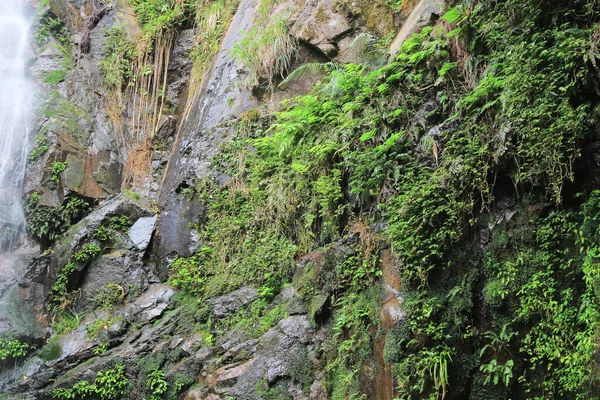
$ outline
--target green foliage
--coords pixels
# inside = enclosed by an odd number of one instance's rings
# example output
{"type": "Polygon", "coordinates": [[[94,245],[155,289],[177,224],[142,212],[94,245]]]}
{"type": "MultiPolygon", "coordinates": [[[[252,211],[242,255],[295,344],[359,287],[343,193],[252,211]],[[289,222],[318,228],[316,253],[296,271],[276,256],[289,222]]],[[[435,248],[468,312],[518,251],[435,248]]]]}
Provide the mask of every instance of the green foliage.
{"type": "Polygon", "coordinates": [[[8,337],[0,337],[0,361],[3,361],[9,358],[16,358],[20,357],[25,356],[32,347],[29,344],[21,342],[19,340],[8,337]]]}
{"type": "Polygon", "coordinates": [[[56,44],[61,54],[60,69],[47,72],[43,76],[44,84],[53,85],[64,80],[67,74],[74,66],[75,62],[72,50],[73,46],[71,41],[69,32],[64,24],[59,17],[54,16],[51,12],[46,12],[37,18],[36,31],[34,37],[36,44],[40,47],[46,44],[49,38],[52,37],[56,40],[56,44]]]}
{"type": "MultiPolygon", "coordinates": [[[[599,5],[590,1],[573,2],[519,0],[492,2],[462,2],[441,18],[445,24],[427,28],[405,41],[393,62],[373,71],[355,63],[331,69],[311,93],[288,102],[274,118],[259,117],[239,120],[237,137],[223,146],[213,165],[232,178],[222,190],[207,182],[187,182],[191,198],[200,200],[207,208],[206,220],[198,223],[201,249],[190,258],[179,258],[170,265],[170,282],[205,299],[248,284],[255,284],[264,298],[271,299],[290,276],[293,258],[336,241],[350,229],[348,222],[366,213],[382,224],[399,269],[406,317],[386,340],[386,354],[393,365],[399,398],[463,398],[469,393],[493,393],[512,398],[597,398],[600,259],[600,194],[595,191],[582,200],[569,199],[563,209],[534,211],[522,206],[513,219],[493,215],[497,193],[515,197],[526,192],[533,203],[561,203],[583,145],[589,141],[598,117],[593,108],[599,102],[597,64],[599,5]],[[480,231],[492,230],[492,243],[470,244],[480,231]]],[[[338,260],[326,278],[333,290],[326,292],[315,271],[299,282],[304,300],[331,300],[330,341],[324,349],[329,393],[333,399],[360,398],[360,369],[372,354],[370,330],[378,327],[378,295],[374,289],[379,270],[376,252],[338,260]]],[[[258,28],[236,47],[236,54],[251,68],[273,78],[282,71],[260,58],[260,46],[289,50],[289,46],[274,46],[275,37],[285,43],[285,24],[274,18],[272,32],[258,28]]],[[[242,312],[258,319],[263,298],[242,312]]],[[[225,320],[224,330],[250,318],[225,320]]]]}
{"type": "Polygon", "coordinates": [[[112,310],[116,306],[122,303],[125,297],[125,291],[123,287],[117,284],[113,283],[109,283],[101,287],[100,287],[92,299],[92,303],[94,304],[95,308],[99,308],[108,311],[112,310]]]}
{"type": "Polygon", "coordinates": [[[137,55],[135,43],[127,40],[127,35],[124,28],[116,27],[105,32],[106,39],[103,46],[103,58],[100,63],[104,76],[104,83],[105,87],[119,92],[125,88],[130,82],[134,73],[134,60],[137,55]]]}
{"type": "Polygon", "coordinates": [[[125,372],[125,368],[123,364],[118,364],[113,367],[97,372],[95,380],[91,383],[87,381],[79,381],[70,388],[56,388],[51,391],[52,398],[57,399],[74,399],[97,398],[104,400],[114,400],[121,399],[125,394],[129,383],[125,372]]]}
{"type": "Polygon", "coordinates": [[[67,167],[67,162],[53,162],[51,165],[51,180],[54,182],[58,184],[60,175],[67,167]]]}
{"type": "Polygon", "coordinates": [[[132,225],[128,216],[122,215],[124,216],[114,216],[109,218],[108,223],[108,228],[109,228],[116,231],[122,232],[126,232],[129,228],[132,225]]]}
{"type": "Polygon", "coordinates": [[[47,41],[49,37],[53,36],[59,42],[64,45],[69,44],[69,33],[64,24],[60,19],[51,13],[47,12],[39,17],[36,28],[36,32],[34,36],[37,45],[40,46],[44,45],[47,41]]]}
{"type": "Polygon", "coordinates": [[[62,353],[62,348],[59,341],[57,336],[52,336],[48,342],[44,345],[40,351],[39,356],[46,362],[54,360],[60,357],[62,353]]]}
{"type": "Polygon", "coordinates": [[[35,139],[33,147],[28,156],[28,160],[31,165],[34,165],[37,161],[49,148],[49,139],[41,132],[35,139]]]}
{"type": "MultiPolygon", "coordinates": [[[[68,311],[66,311],[54,316],[52,326],[55,333],[59,335],[73,331],[81,323],[82,315],[68,311]]],[[[55,284],[53,288],[54,294],[53,300],[58,303],[62,301],[68,301],[66,294],[67,292],[66,287],[67,283],[65,278],[61,278],[67,274],[60,274],[58,280],[59,284],[55,284]]],[[[65,272],[69,272],[70,266],[62,269],[65,272]]]]}
{"type": "Polygon", "coordinates": [[[62,82],[65,78],[66,76],[66,72],[62,70],[55,70],[47,72],[43,76],[43,81],[45,84],[52,85],[62,82]]]}
{"type": "Polygon", "coordinates": [[[96,243],[87,243],[71,255],[71,259],[61,270],[53,286],[49,297],[48,310],[60,311],[63,316],[66,309],[77,297],[78,291],[70,292],[72,284],[72,278],[75,272],[76,263],[81,264],[86,264],[101,253],[101,249],[96,243]]]}
{"type": "Polygon", "coordinates": [[[289,16],[285,13],[271,16],[268,20],[258,22],[256,27],[235,45],[233,52],[236,58],[240,60],[249,70],[249,77],[246,83],[249,87],[258,86],[261,79],[266,79],[269,88],[273,88],[275,81],[283,77],[297,57],[299,45],[289,32],[289,16]]]}
{"type": "Polygon", "coordinates": [[[73,254],[72,257],[73,260],[79,263],[86,263],[95,257],[101,252],[101,248],[97,244],[93,243],[87,243],[78,251],[73,254]]]}
{"type": "Polygon", "coordinates": [[[86,134],[83,130],[81,121],[84,121],[90,118],[84,111],[73,103],[67,100],[56,90],[50,90],[45,93],[43,102],[40,108],[40,113],[49,120],[44,124],[44,130],[59,133],[64,133],[75,139],[83,149],[87,145],[86,134]]]}
{"type": "Polygon", "coordinates": [[[149,372],[146,384],[147,389],[151,392],[151,399],[155,400],[161,399],[161,395],[162,395],[167,391],[168,385],[165,379],[165,375],[163,371],[159,369],[155,369],[149,372]]]}
{"type": "MultiPolygon", "coordinates": [[[[63,267],[56,280],[54,284],[50,295],[51,303],[55,304],[59,304],[62,310],[64,310],[70,301],[67,295],[68,293],[70,279],[75,270],[75,266],[74,262],[69,262],[63,267]]],[[[49,304],[48,307],[52,307],[49,304]]]]}
{"type": "Polygon", "coordinates": [[[86,336],[93,339],[97,338],[102,332],[107,330],[109,326],[116,322],[116,320],[111,314],[105,314],[102,318],[98,318],[94,320],[91,324],[86,325],[86,332],[87,330],[86,336]]]}
{"type": "Polygon", "coordinates": [[[137,19],[141,26],[146,39],[150,40],[156,38],[156,36],[165,31],[172,30],[183,25],[187,20],[191,14],[193,3],[189,1],[165,0],[130,0],[130,3],[136,12],[137,19]]]}

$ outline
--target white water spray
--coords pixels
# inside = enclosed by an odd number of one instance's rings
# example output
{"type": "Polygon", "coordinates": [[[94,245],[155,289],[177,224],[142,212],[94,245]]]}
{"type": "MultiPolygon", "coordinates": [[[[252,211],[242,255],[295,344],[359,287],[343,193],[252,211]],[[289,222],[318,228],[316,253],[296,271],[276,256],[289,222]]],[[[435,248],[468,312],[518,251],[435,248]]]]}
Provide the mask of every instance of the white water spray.
{"type": "Polygon", "coordinates": [[[0,246],[9,248],[14,238],[24,226],[24,218],[21,201],[21,193],[28,152],[29,115],[32,96],[32,91],[27,81],[26,72],[29,43],[29,35],[30,19],[27,13],[26,0],[0,0],[0,246]]]}

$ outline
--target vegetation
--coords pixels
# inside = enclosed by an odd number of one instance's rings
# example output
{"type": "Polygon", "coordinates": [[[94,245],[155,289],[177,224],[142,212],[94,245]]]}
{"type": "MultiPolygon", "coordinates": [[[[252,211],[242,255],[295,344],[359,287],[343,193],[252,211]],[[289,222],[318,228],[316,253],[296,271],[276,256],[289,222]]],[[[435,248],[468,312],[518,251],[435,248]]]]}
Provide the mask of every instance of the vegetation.
{"type": "Polygon", "coordinates": [[[67,162],[53,162],[51,165],[51,172],[52,174],[51,179],[54,183],[58,184],[60,175],[67,167],[67,162]]]}
{"type": "MultiPolygon", "coordinates": [[[[322,328],[328,338],[317,354],[325,372],[323,381],[331,399],[364,399],[363,374],[372,368],[374,342],[385,336],[385,361],[392,366],[397,399],[598,398],[598,333],[600,329],[600,193],[584,149],[598,139],[600,4],[594,1],[520,0],[487,2],[460,0],[435,24],[410,37],[388,64],[381,41],[364,33],[351,44],[357,63],[309,65],[291,74],[287,80],[318,70],[322,78],[309,94],[290,100],[274,116],[253,109],[237,120],[235,138],[223,145],[212,166],[230,178],[226,184],[191,178],[178,189],[188,200],[203,203],[207,213],[189,224],[199,233],[199,248],[191,257],[178,257],[169,265],[169,282],[185,292],[175,310],[166,310],[179,318],[171,334],[199,332],[204,344],[213,345],[217,336],[238,328],[248,337],[260,337],[289,314],[278,295],[292,280],[314,326],[322,328]],[[380,322],[382,251],[393,253],[401,284],[405,318],[388,330],[380,322]],[[214,320],[205,300],[247,285],[256,287],[260,298],[222,319],[214,320]]],[[[151,142],[163,112],[174,112],[164,91],[174,31],[195,23],[198,32],[190,92],[194,96],[237,6],[237,0],[194,2],[175,0],[130,0],[142,28],[143,44],[132,42],[123,27],[107,31],[102,68],[111,117],[118,126],[127,157],[125,182],[135,187],[134,173],[149,170],[151,142]],[[123,109],[132,113],[129,133],[123,123],[123,109]]],[[[274,16],[275,2],[261,2],[255,28],[235,46],[233,53],[250,71],[249,86],[273,89],[289,72],[300,46],[290,34],[287,10],[274,16]]],[[[127,217],[114,216],[94,231],[93,240],[78,248],[61,271],[49,297],[59,315],[53,328],[64,333],[80,322],[68,309],[76,294],[73,285],[77,264],[85,264],[114,244],[131,223],[127,217]]],[[[55,241],[90,209],[88,202],[73,196],[60,207],[43,207],[41,194],[33,193],[25,206],[30,234],[48,243],[55,241]]],[[[193,379],[168,376],[169,357],[159,352],[138,362],[134,386],[145,399],[176,397],[193,379]]],[[[128,386],[123,364],[99,372],[94,380],[52,390],[53,398],[121,398],[128,386]]],[[[83,112],[51,90],[41,112],[50,119],[47,129],[58,134],[65,132],[85,143],[79,124],[83,112]]],[[[255,389],[262,398],[285,398],[289,380],[309,392],[312,364],[306,352],[298,351],[290,376],[270,386],[262,379],[255,389]]],[[[127,289],[108,283],[92,300],[108,314],[88,327],[89,336],[96,336],[112,323],[110,310],[124,300],[127,289]]],[[[68,37],[63,27],[48,14],[37,30],[41,43],[50,35],[68,37]]],[[[0,341],[0,360],[26,354],[18,342],[0,341]]],[[[29,157],[33,163],[48,149],[48,137],[41,136],[29,157]]],[[[63,81],[69,70],[59,70],[44,76],[49,86],[63,81]]],[[[61,350],[54,341],[43,348],[43,359],[55,359],[61,350]]],[[[396,11],[409,10],[414,0],[387,1],[396,11]]],[[[58,183],[67,163],[54,162],[51,180],[58,183]]],[[[94,349],[96,356],[107,350],[108,342],[94,349]]]]}
{"type": "MultiPolygon", "coordinates": [[[[61,270],[53,286],[49,297],[48,306],[48,310],[60,315],[61,321],[64,316],[64,312],[68,309],[69,305],[75,301],[79,293],[77,290],[72,291],[72,279],[76,269],[76,264],[85,265],[101,253],[101,249],[96,243],[87,243],[77,251],[71,255],[71,259],[61,270]]],[[[76,322],[75,326],[77,326],[79,321],[76,322]]]]}
{"type": "Polygon", "coordinates": [[[276,14],[267,19],[258,21],[257,26],[235,45],[234,54],[249,70],[249,76],[246,85],[250,87],[258,86],[261,79],[266,79],[267,86],[272,89],[277,79],[282,79],[296,59],[299,45],[289,32],[289,16],[285,14],[276,14]]]}
{"type": "Polygon", "coordinates": [[[88,202],[78,197],[72,197],[68,199],[59,207],[52,207],[41,204],[42,197],[38,192],[34,192],[28,198],[24,206],[25,213],[27,217],[27,229],[29,234],[47,244],[53,242],[59,238],[75,223],[88,214],[91,208],[88,202]]]}
{"type": "Polygon", "coordinates": [[[171,264],[170,282],[204,299],[250,283],[274,294],[290,279],[292,260],[299,255],[339,241],[361,217],[370,216],[365,225],[383,221],[387,229],[377,233],[377,245],[356,248],[357,257],[336,259],[330,276],[335,290],[305,278],[302,296],[312,305],[320,294],[336,293],[331,317],[326,322],[333,341],[325,352],[331,398],[360,397],[359,369],[372,353],[369,327],[378,328],[377,293],[369,289],[377,279],[379,250],[389,245],[398,261],[407,317],[386,336],[386,358],[393,366],[398,398],[460,398],[470,392],[472,398],[597,398],[595,350],[599,319],[596,295],[598,193],[586,189],[578,198],[573,196],[576,163],[597,122],[598,81],[596,48],[599,11],[595,2],[536,2],[520,0],[508,2],[465,2],[450,10],[438,25],[429,27],[405,42],[393,62],[376,70],[355,63],[332,69],[310,94],[293,100],[273,119],[256,115],[240,120],[238,136],[223,147],[214,165],[232,178],[222,190],[207,182],[187,182],[196,192],[191,194],[208,207],[207,219],[198,224],[202,245],[194,257],[178,259],[171,264]],[[520,201],[511,220],[488,226],[501,211],[496,200],[509,196],[520,201]],[[476,246],[468,241],[491,226],[491,242],[476,246]]]}
{"type": "Polygon", "coordinates": [[[69,388],[56,388],[51,391],[52,399],[74,399],[97,398],[105,400],[112,400],[121,399],[126,392],[129,383],[125,372],[125,368],[123,364],[118,364],[113,367],[105,369],[98,372],[93,382],[83,381],[79,381],[69,388]]]}
{"type": "Polygon", "coordinates": [[[31,346],[26,343],[23,343],[16,339],[8,337],[9,338],[3,337],[0,340],[0,361],[4,361],[9,358],[16,358],[21,357],[26,355],[31,346]]]}
{"type": "Polygon", "coordinates": [[[30,165],[34,165],[37,161],[49,148],[49,140],[47,136],[46,137],[43,133],[36,136],[33,147],[29,154],[28,158],[30,165]]]}
{"type": "Polygon", "coordinates": [[[71,41],[69,32],[64,23],[49,11],[42,14],[38,14],[36,18],[36,31],[34,36],[36,44],[41,47],[47,44],[49,38],[53,38],[57,47],[61,54],[60,69],[48,71],[43,76],[43,82],[48,85],[53,85],[62,82],[65,78],[68,72],[74,67],[75,61],[73,54],[73,45],[71,41]]]}

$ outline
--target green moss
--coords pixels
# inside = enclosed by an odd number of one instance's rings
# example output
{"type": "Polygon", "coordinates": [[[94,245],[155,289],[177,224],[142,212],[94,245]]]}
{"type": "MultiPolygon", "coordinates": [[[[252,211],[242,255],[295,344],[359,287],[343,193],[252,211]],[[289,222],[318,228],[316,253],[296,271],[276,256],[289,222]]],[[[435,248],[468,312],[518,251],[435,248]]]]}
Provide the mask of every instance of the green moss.
{"type": "Polygon", "coordinates": [[[57,336],[53,336],[42,348],[40,351],[39,356],[46,362],[54,360],[58,358],[62,355],[62,349],[59,340],[57,336]]]}

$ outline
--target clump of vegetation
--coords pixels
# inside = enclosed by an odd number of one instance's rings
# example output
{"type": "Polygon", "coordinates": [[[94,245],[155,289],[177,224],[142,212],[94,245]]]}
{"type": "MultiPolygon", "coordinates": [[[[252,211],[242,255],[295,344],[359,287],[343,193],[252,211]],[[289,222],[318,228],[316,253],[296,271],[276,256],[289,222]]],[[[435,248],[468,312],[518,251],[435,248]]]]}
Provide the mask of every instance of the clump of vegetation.
{"type": "Polygon", "coordinates": [[[80,121],[90,118],[83,110],[73,103],[67,100],[56,90],[50,90],[44,94],[44,100],[40,108],[40,113],[49,120],[44,125],[44,131],[63,133],[68,135],[77,141],[78,145],[82,148],[87,147],[86,137],[86,133],[82,131],[80,121]]]}
{"type": "Polygon", "coordinates": [[[149,40],[154,39],[163,32],[172,30],[185,24],[192,13],[194,3],[180,0],[130,0],[130,3],[136,12],[138,22],[140,23],[144,32],[145,39],[149,40]]]}
{"type": "Polygon", "coordinates": [[[249,77],[246,83],[249,87],[259,86],[261,79],[266,79],[267,85],[272,89],[276,81],[282,79],[297,57],[299,45],[297,41],[289,32],[289,15],[279,14],[261,23],[234,46],[234,54],[249,70],[249,77]]]}
{"type": "Polygon", "coordinates": [[[24,208],[27,219],[27,229],[29,234],[46,244],[51,243],[60,238],[73,224],[77,222],[91,211],[91,207],[88,202],[78,197],[72,197],[68,199],[59,207],[51,207],[41,204],[41,195],[37,192],[35,192],[27,198],[24,208]]]}
{"type": "Polygon", "coordinates": [[[46,12],[37,17],[36,26],[36,31],[34,36],[36,44],[40,47],[44,46],[52,36],[55,40],[55,42],[61,54],[60,69],[49,71],[43,75],[43,80],[45,84],[52,85],[56,84],[64,80],[68,72],[74,67],[75,61],[73,54],[73,44],[71,41],[69,32],[65,25],[60,18],[50,12],[46,12]]]}
{"type": "Polygon", "coordinates": [[[53,162],[51,165],[51,179],[54,183],[58,184],[60,175],[67,167],[67,162],[53,162]]]}
{"type": "Polygon", "coordinates": [[[4,361],[10,358],[16,359],[16,358],[25,356],[32,347],[28,344],[20,341],[16,339],[9,337],[0,337],[0,361],[4,361]]]}
{"type": "Polygon", "coordinates": [[[53,286],[49,297],[48,310],[57,312],[61,314],[67,310],[69,305],[75,301],[79,293],[79,290],[71,291],[72,279],[76,269],[76,264],[86,264],[93,260],[96,256],[100,254],[102,249],[96,243],[87,243],[77,251],[71,255],[71,259],[61,270],[53,286]]]}
{"type": "Polygon", "coordinates": [[[35,40],[38,46],[44,45],[50,37],[56,38],[61,44],[65,45],[69,44],[69,33],[66,27],[59,17],[55,16],[50,11],[39,16],[36,27],[35,40]]]}
{"type": "Polygon", "coordinates": [[[100,63],[104,74],[104,85],[109,89],[120,92],[128,86],[134,75],[134,61],[137,56],[137,52],[135,43],[128,40],[126,32],[124,28],[116,27],[105,32],[106,39],[103,48],[103,58],[100,63]]]}
{"type": "Polygon", "coordinates": [[[99,288],[92,301],[96,308],[100,308],[104,310],[109,311],[118,305],[122,303],[126,295],[125,290],[122,286],[114,283],[108,283],[108,284],[99,288]]]}
{"type": "Polygon", "coordinates": [[[62,352],[62,348],[58,339],[57,336],[53,336],[42,348],[40,351],[39,356],[46,362],[57,359],[61,356],[62,352]]]}
{"type": "Polygon", "coordinates": [[[35,138],[33,147],[28,156],[28,160],[31,165],[34,165],[37,161],[49,148],[49,140],[47,136],[42,132],[35,138]]]}
{"type": "Polygon", "coordinates": [[[120,399],[124,396],[129,385],[129,382],[125,372],[125,366],[122,364],[118,364],[113,367],[105,369],[98,372],[93,382],[83,381],[76,382],[72,387],[62,388],[55,388],[50,393],[53,399],[75,399],[98,398],[109,400],[115,400],[120,399]]]}

